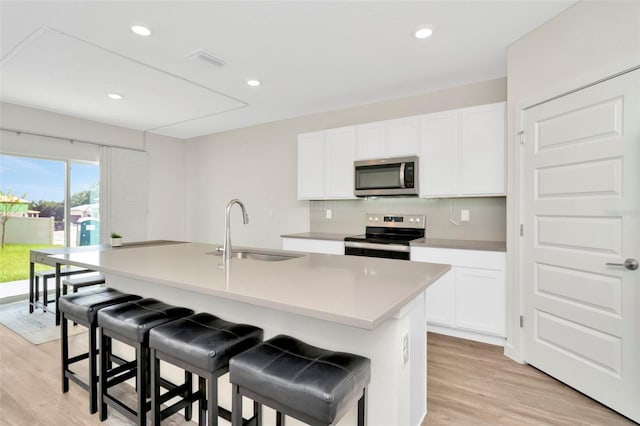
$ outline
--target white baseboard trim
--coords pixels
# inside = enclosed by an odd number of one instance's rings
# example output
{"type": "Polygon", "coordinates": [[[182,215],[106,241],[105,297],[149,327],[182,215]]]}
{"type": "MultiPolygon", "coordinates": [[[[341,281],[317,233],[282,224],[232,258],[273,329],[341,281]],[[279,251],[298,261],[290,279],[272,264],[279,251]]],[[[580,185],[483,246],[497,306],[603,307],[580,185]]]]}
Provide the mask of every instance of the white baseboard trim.
{"type": "Polygon", "coordinates": [[[460,329],[441,326],[431,324],[427,324],[427,331],[450,336],[454,337],[461,338],[504,347],[506,338],[504,337],[469,331],[460,329]]]}

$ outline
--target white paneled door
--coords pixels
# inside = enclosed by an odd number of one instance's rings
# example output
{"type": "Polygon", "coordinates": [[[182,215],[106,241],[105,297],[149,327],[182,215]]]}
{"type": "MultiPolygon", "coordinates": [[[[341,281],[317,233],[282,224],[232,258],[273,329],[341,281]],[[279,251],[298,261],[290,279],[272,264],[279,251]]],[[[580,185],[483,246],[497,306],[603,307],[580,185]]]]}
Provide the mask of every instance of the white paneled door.
{"type": "Polygon", "coordinates": [[[521,117],[526,140],[522,148],[522,210],[523,214],[522,259],[522,277],[524,285],[524,360],[529,363],[634,420],[640,423],[640,269],[633,269],[633,259],[640,260],[640,69],[524,110],[521,117]],[[627,258],[629,269],[622,265],[627,258]]]}

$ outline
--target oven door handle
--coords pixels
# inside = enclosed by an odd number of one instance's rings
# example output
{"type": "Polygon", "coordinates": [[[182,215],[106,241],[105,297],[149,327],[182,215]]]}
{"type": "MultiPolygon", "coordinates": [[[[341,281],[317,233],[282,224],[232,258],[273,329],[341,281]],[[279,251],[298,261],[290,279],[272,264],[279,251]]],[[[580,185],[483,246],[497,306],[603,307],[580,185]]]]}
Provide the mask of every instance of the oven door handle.
{"type": "Polygon", "coordinates": [[[355,242],[349,241],[345,241],[345,247],[354,248],[368,249],[377,250],[381,250],[397,252],[410,252],[410,246],[389,244],[367,243],[355,242]]]}

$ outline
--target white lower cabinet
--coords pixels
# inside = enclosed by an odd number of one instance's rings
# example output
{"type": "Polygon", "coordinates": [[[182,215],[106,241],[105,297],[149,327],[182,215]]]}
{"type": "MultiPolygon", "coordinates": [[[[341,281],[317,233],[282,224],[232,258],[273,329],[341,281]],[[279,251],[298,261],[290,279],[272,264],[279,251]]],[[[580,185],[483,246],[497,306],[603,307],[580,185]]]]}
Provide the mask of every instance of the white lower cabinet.
{"type": "Polygon", "coordinates": [[[303,238],[291,238],[283,237],[282,240],[283,250],[327,254],[344,255],[344,241],[311,239],[303,238]]]}
{"type": "Polygon", "coordinates": [[[488,333],[503,337],[506,335],[505,325],[506,315],[505,292],[505,280],[504,271],[469,268],[455,267],[455,289],[456,293],[455,304],[455,326],[470,330],[488,333]]]}
{"type": "Polygon", "coordinates": [[[506,253],[500,252],[433,248],[427,247],[411,247],[411,260],[416,261],[451,264],[453,269],[426,290],[426,320],[428,330],[440,333],[503,346],[506,335],[506,282],[505,271],[506,253]]]}

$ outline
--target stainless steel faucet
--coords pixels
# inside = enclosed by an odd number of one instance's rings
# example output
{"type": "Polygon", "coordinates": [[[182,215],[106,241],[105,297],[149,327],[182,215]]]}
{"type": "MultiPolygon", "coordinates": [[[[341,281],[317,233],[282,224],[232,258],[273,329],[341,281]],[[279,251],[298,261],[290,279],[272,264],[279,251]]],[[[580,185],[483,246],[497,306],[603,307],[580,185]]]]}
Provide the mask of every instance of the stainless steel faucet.
{"type": "Polygon", "coordinates": [[[226,208],[225,223],[225,238],[224,242],[223,251],[224,260],[228,262],[231,258],[232,248],[230,233],[230,213],[231,209],[234,204],[238,204],[242,210],[243,220],[243,224],[248,224],[249,220],[245,207],[241,201],[237,199],[232,199],[228,204],[226,208]]]}

